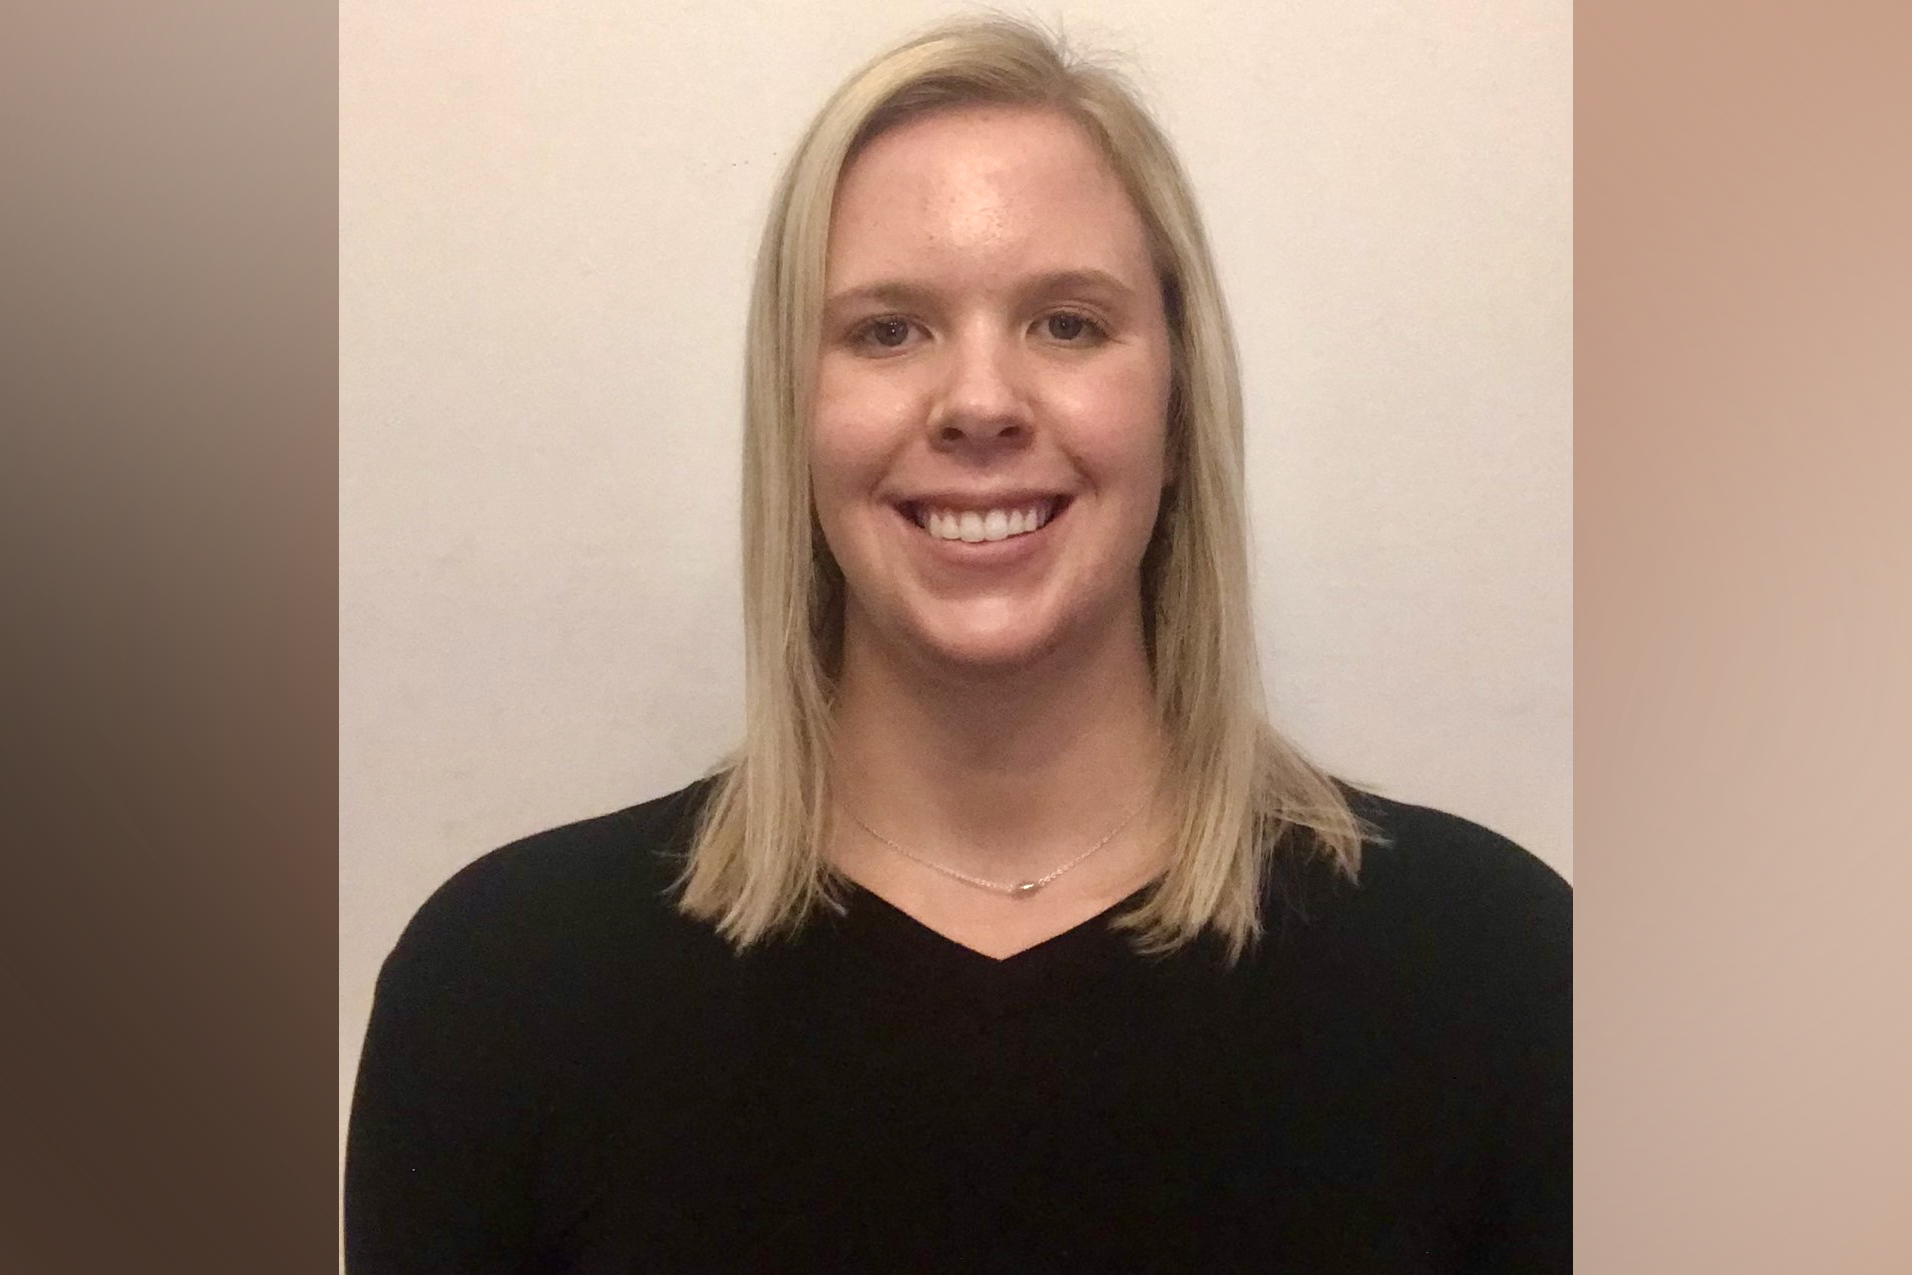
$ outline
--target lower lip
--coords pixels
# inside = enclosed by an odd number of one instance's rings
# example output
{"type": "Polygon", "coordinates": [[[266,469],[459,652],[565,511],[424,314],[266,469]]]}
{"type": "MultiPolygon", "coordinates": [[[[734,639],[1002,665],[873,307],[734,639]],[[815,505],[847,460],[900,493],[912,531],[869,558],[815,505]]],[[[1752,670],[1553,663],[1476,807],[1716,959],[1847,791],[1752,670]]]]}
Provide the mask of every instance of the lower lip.
{"type": "Polygon", "coordinates": [[[968,541],[960,539],[943,539],[932,535],[901,510],[895,512],[918,541],[941,562],[978,568],[999,568],[1018,564],[1040,552],[1048,540],[1050,530],[1067,511],[1065,506],[1056,510],[1043,525],[1034,531],[997,540],[968,541]]]}

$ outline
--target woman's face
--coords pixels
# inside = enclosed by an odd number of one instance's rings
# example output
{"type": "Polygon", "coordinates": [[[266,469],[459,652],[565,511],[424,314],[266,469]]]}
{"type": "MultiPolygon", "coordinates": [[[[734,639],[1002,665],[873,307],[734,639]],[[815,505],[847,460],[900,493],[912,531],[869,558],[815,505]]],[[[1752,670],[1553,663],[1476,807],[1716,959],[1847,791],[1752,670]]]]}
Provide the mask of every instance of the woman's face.
{"type": "Polygon", "coordinates": [[[971,668],[1012,668],[1089,644],[1140,621],[1140,564],[1154,525],[1166,475],[1166,416],[1171,384],[1170,343],[1159,285],[1138,213],[1092,143],[1064,115],[1026,108],[978,107],[934,113],[883,133],[860,154],[840,181],[829,242],[821,352],[811,436],[814,493],[820,524],[849,587],[846,620],[858,637],[971,668]]]}

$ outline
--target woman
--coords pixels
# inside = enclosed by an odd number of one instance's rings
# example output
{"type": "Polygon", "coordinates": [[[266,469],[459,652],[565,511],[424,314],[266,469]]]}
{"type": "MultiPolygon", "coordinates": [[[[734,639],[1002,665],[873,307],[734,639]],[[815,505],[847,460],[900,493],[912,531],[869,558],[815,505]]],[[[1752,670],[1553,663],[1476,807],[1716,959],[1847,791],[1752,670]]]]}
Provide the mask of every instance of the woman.
{"type": "Polygon", "coordinates": [[[749,716],[743,747],[715,776],[674,795],[507,846],[463,870],[420,911],[383,969],[354,1103],[347,1179],[347,1255],[353,1271],[1271,1269],[1302,1271],[1543,1271],[1568,1269],[1568,889],[1535,858],[1467,822],[1345,789],[1309,764],[1264,723],[1247,602],[1239,390],[1230,333],[1189,187],[1163,138],[1119,82],[1015,23],[951,26],[877,59],[826,103],[784,174],[760,256],[749,332],[745,520],[749,716]]]}

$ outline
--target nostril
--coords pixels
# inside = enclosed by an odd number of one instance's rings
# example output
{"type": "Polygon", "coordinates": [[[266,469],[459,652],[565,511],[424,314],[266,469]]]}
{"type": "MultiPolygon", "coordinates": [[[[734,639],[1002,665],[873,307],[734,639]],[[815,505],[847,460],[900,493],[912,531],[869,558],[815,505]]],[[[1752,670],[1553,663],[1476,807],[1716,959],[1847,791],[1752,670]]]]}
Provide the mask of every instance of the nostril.
{"type": "Polygon", "coordinates": [[[1005,444],[1019,445],[1032,436],[1031,423],[1020,411],[1005,410],[984,412],[955,410],[940,414],[929,422],[930,436],[939,447],[969,447],[1005,444]]]}

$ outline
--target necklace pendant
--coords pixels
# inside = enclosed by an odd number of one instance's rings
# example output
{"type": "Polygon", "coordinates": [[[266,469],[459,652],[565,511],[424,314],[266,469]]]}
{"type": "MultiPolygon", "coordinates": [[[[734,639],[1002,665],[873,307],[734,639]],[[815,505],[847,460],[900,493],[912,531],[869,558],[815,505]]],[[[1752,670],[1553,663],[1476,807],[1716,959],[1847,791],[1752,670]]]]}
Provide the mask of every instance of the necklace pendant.
{"type": "Polygon", "coordinates": [[[1032,880],[1026,880],[1014,886],[1009,893],[1014,897],[1026,897],[1040,889],[1040,883],[1032,880]]]}

